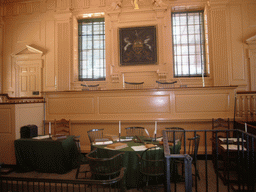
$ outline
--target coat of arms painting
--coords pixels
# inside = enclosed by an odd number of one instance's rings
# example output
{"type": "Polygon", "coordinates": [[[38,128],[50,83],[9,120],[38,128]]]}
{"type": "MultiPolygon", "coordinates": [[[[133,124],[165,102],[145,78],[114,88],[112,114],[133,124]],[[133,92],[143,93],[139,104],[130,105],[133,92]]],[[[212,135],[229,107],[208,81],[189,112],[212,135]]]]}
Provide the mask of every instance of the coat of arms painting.
{"type": "Polygon", "coordinates": [[[122,28],[119,29],[120,51],[120,65],[126,66],[129,65],[140,65],[157,64],[157,58],[156,27],[154,26],[149,26],[145,27],[122,28]]]}

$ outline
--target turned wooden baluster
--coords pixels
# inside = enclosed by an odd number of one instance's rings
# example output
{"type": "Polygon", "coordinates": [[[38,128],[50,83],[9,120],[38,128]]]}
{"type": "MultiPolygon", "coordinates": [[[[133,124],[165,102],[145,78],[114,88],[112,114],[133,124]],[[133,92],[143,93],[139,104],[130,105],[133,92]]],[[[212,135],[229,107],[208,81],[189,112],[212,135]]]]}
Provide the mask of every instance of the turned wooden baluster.
{"type": "Polygon", "coordinates": [[[253,109],[252,108],[253,117],[253,121],[255,121],[256,119],[256,95],[253,95],[252,98],[253,102],[252,100],[253,105],[252,103],[253,109]]]}
{"type": "Polygon", "coordinates": [[[250,120],[251,116],[251,104],[250,106],[251,100],[251,95],[248,95],[246,96],[247,100],[247,121],[250,120]]]}
{"type": "Polygon", "coordinates": [[[243,95],[241,96],[242,102],[242,117],[245,118],[246,117],[245,112],[245,97],[247,97],[243,95]]]}

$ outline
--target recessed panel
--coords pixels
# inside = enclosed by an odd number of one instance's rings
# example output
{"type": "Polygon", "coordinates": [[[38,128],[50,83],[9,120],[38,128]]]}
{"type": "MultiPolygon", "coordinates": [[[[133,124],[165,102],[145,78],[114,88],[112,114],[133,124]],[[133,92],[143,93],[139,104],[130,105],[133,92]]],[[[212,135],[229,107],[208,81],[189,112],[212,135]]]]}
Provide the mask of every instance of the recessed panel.
{"type": "Polygon", "coordinates": [[[30,92],[32,90],[36,90],[36,76],[34,75],[30,75],[29,79],[30,77],[29,85],[30,83],[29,87],[30,85],[30,92]]]}
{"type": "Polygon", "coordinates": [[[27,78],[29,77],[25,76],[22,76],[21,79],[21,90],[22,92],[27,91],[27,78]]]}
{"type": "Polygon", "coordinates": [[[229,94],[197,94],[193,95],[176,95],[175,98],[175,109],[176,113],[182,113],[201,112],[208,112],[206,113],[215,112],[223,112],[228,111],[229,107],[229,94]]]}
{"type": "Polygon", "coordinates": [[[1,127],[0,132],[1,134],[6,133],[4,134],[9,133],[13,132],[11,130],[11,109],[0,109],[0,123],[1,127]]]}
{"type": "Polygon", "coordinates": [[[21,73],[27,73],[28,71],[27,67],[21,67],[21,73]]]}
{"type": "Polygon", "coordinates": [[[100,114],[121,114],[128,113],[126,114],[143,113],[168,113],[170,108],[169,100],[169,96],[131,96],[129,97],[100,97],[99,102],[100,110],[100,114]]]}
{"type": "Polygon", "coordinates": [[[50,114],[90,114],[94,113],[94,100],[91,96],[90,98],[63,98],[49,99],[48,104],[49,115],[50,114]]]}

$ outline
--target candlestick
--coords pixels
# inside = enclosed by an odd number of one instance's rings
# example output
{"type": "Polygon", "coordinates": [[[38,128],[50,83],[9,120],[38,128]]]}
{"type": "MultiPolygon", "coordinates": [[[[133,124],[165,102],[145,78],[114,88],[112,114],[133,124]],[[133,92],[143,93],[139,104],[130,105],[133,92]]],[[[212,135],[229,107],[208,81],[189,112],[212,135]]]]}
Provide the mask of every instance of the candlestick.
{"type": "Polygon", "coordinates": [[[247,123],[245,123],[245,132],[247,132],[247,123]]]}

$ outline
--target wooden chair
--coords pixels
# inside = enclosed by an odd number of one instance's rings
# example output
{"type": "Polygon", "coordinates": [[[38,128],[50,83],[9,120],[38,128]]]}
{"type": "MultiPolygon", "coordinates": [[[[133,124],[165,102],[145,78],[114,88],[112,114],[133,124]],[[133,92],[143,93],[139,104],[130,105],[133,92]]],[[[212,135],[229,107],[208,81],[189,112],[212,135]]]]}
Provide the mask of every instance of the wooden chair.
{"type": "Polygon", "coordinates": [[[126,132],[126,136],[130,137],[137,136],[143,136],[145,131],[145,128],[143,127],[129,127],[125,128],[126,132]]]}
{"type": "Polygon", "coordinates": [[[182,141],[184,136],[184,129],[179,127],[170,127],[168,128],[164,128],[169,131],[165,132],[167,133],[168,142],[174,143],[174,142],[176,143],[180,141],[182,145],[182,141]]]}
{"type": "Polygon", "coordinates": [[[226,138],[227,136],[230,137],[230,132],[225,132],[225,130],[229,130],[230,128],[230,122],[229,118],[225,119],[226,118],[220,118],[214,119],[213,117],[212,122],[212,130],[219,130],[221,131],[212,132],[212,139],[211,137],[212,143],[212,159],[215,170],[219,169],[221,170],[225,168],[223,166],[222,168],[223,160],[222,162],[222,157],[219,153],[220,150],[217,150],[217,146],[220,147],[218,143],[218,138],[226,138]]]}
{"type": "Polygon", "coordinates": [[[93,129],[88,131],[87,132],[91,145],[95,140],[96,139],[103,139],[103,133],[104,129],[93,129]]]}
{"type": "Polygon", "coordinates": [[[88,161],[90,168],[90,172],[92,176],[93,179],[101,179],[99,180],[108,179],[112,179],[116,177],[120,174],[120,170],[122,169],[123,165],[123,157],[124,153],[119,153],[111,157],[102,157],[102,154],[99,153],[97,149],[94,149],[94,150],[87,154],[86,157],[88,161]]]}
{"type": "Polygon", "coordinates": [[[145,187],[149,186],[149,179],[152,178],[156,178],[155,184],[159,184],[157,179],[161,179],[159,181],[163,181],[163,178],[160,177],[164,176],[164,154],[162,150],[160,150],[157,146],[146,149],[141,155],[139,154],[137,154],[137,155],[139,159],[139,169],[141,176],[138,185],[138,187],[144,187],[144,185],[142,185],[143,180],[143,176],[146,183],[145,187]]]}
{"type": "Polygon", "coordinates": [[[71,121],[69,120],[64,119],[58,120],[56,120],[55,118],[54,123],[53,135],[71,135],[71,121]]]}
{"type": "MultiPolygon", "coordinates": [[[[225,119],[221,118],[215,119],[213,117],[212,122],[212,130],[229,130],[230,128],[230,120],[229,118],[225,119]]],[[[216,134],[217,134],[218,137],[227,137],[227,134],[230,138],[230,132],[219,132],[217,133],[213,132],[212,138],[215,138],[216,134]]]]}
{"type": "Polygon", "coordinates": [[[85,155],[81,153],[80,137],[81,136],[77,136],[73,138],[74,142],[76,143],[77,149],[79,153],[78,161],[78,165],[76,173],[76,179],[82,179],[80,178],[84,179],[87,178],[87,173],[90,172],[89,165],[87,161],[86,162],[86,158],[85,155]],[[85,170],[81,171],[81,166],[85,164],[88,164],[88,166],[86,166],[85,170]],[[81,173],[84,174],[84,177],[79,177],[80,172],[81,173]]]}

